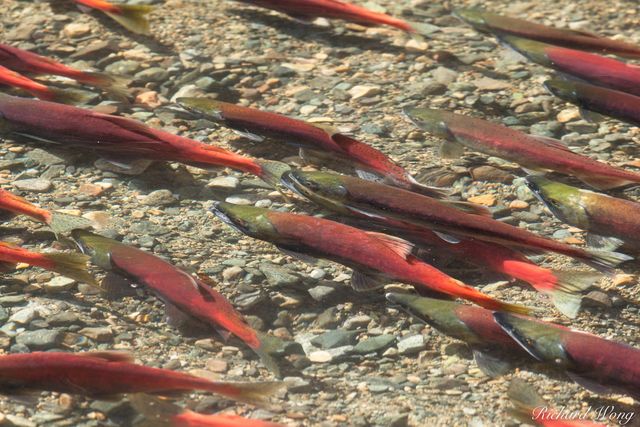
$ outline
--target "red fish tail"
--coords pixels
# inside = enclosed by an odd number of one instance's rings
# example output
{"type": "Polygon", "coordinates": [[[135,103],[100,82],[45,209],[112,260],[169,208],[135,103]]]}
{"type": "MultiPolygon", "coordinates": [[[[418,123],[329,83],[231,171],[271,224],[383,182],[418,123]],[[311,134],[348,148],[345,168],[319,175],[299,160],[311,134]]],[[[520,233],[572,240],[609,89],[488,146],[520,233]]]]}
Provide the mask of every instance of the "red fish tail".
{"type": "Polygon", "coordinates": [[[52,213],[44,209],[37,207],[21,197],[11,193],[8,191],[0,189],[0,209],[9,211],[13,213],[26,215],[39,221],[48,224],[52,221],[52,213]]]}

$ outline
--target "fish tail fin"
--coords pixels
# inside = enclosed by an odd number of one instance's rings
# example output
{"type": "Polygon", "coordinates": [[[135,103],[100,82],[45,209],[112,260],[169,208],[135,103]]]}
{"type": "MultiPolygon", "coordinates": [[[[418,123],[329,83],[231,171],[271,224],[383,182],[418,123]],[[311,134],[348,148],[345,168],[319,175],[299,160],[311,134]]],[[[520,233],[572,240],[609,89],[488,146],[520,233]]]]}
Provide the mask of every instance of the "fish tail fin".
{"type": "Polygon", "coordinates": [[[47,94],[44,98],[49,101],[72,105],[83,104],[91,100],[93,96],[88,94],[77,91],[69,90],[65,90],[54,88],[48,88],[47,94]]]}
{"type": "Polygon", "coordinates": [[[253,349],[267,369],[274,374],[277,378],[281,378],[281,371],[274,355],[283,348],[283,341],[279,338],[266,334],[258,333],[258,339],[260,343],[259,347],[253,349]]]}
{"type": "Polygon", "coordinates": [[[125,77],[97,72],[84,72],[81,77],[78,77],[78,80],[84,83],[96,86],[102,89],[119,100],[127,101],[129,93],[128,85],[130,84],[130,80],[125,77]]]}
{"type": "Polygon", "coordinates": [[[212,392],[218,393],[234,400],[262,407],[267,406],[269,399],[281,389],[285,387],[285,383],[279,381],[277,382],[212,382],[208,390],[212,392]]]}
{"type": "Polygon", "coordinates": [[[170,427],[175,425],[170,418],[183,412],[183,409],[174,404],[168,400],[155,396],[143,393],[129,394],[128,399],[132,407],[146,417],[142,425],[146,427],[156,426],[159,427],[170,427]]]}
{"type": "Polygon", "coordinates": [[[602,277],[600,273],[583,271],[552,271],[557,280],[552,284],[546,283],[538,285],[532,285],[539,291],[548,295],[554,305],[561,313],[570,318],[575,318],[579,311],[583,296],[582,292],[596,284],[602,277]]]}
{"type": "Polygon", "coordinates": [[[520,379],[514,379],[511,383],[508,390],[508,395],[513,404],[513,407],[510,411],[514,417],[526,423],[530,423],[533,417],[534,408],[546,406],[546,402],[541,397],[533,388],[520,379]]]}
{"type": "Polygon", "coordinates": [[[65,234],[75,229],[84,229],[93,227],[93,222],[80,216],[71,215],[59,212],[52,212],[51,219],[48,225],[57,234],[65,234]]]}
{"type": "Polygon", "coordinates": [[[52,270],[62,275],[79,281],[85,283],[98,286],[93,276],[88,271],[87,264],[89,257],[85,255],[77,253],[52,253],[50,254],[43,254],[43,256],[54,264],[52,270]]]}
{"type": "MultiPolygon", "coordinates": [[[[453,296],[466,299],[486,309],[522,314],[530,314],[536,309],[524,306],[518,304],[508,303],[497,299],[461,282],[454,288],[448,289],[445,292],[453,296]]],[[[430,289],[442,292],[444,289],[430,289]]]]}
{"type": "Polygon", "coordinates": [[[627,261],[634,259],[633,257],[619,252],[603,250],[585,249],[586,255],[581,259],[584,263],[606,274],[612,274],[614,269],[619,265],[627,261]]]}
{"type": "Polygon", "coordinates": [[[286,172],[291,170],[290,166],[285,163],[276,161],[264,160],[256,160],[255,163],[259,166],[260,170],[259,176],[263,180],[270,185],[279,190],[284,189],[281,180],[282,175],[286,172]]]}
{"type": "Polygon", "coordinates": [[[105,12],[108,16],[116,21],[130,31],[138,34],[149,35],[150,33],[149,22],[145,16],[155,9],[151,6],[145,5],[118,5],[119,13],[105,12]]]}

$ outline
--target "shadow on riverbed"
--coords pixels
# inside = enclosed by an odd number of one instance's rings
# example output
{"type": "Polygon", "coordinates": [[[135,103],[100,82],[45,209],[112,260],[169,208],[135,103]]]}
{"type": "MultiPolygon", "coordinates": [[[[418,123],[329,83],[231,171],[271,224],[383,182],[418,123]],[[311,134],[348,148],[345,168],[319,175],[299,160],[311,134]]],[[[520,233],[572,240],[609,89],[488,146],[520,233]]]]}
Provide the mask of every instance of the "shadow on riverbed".
{"type": "Polygon", "coordinates": [[[298,40],[312,43],[317,42],[333,47],[339,47],[343,48],[354,47],[364,50],[376,51],[380,52],[397,54],[406,52],[405,48],[391,44],[391,39],[383,40],[379,38],[372,38],[352,33],[341,34],[334,28],[325,28],[317,26],[313,24],[306,24],[289,18],[285,15],[279,16],[274,16],[258,11],[247,9],[241,9],[229,8],[227,12],[248,21],[261,24],[273,28],[298,40]]]}

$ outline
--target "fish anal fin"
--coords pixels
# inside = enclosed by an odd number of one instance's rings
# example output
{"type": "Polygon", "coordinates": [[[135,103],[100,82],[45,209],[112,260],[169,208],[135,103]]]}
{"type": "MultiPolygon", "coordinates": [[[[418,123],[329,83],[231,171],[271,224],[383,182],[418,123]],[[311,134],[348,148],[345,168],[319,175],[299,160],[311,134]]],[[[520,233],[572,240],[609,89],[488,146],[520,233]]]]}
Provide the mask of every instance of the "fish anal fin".
{"type": "Polygon", "coordinates": [[[486,375],[493,378],[498,377],[505,374],[510,371],[511,367],[509,363],[505,361],[501,360],[478,349],[473,349],[473,353],[474,359],[479,369],[486,375]]]}
{"type": "Polygon", "coordinates": [[[414,247],[412,243],[404,239],[386,234],[377,232],[367,231],[366,234],[377,239],[383,243],[389,248],[394,251],[397,255],[402,257],[406,259],[411,253],[414,247]]]}
{"type": "Polygon", "coordinates": [[[353,289],[359,292],[365,292],[381,288],[386,284],[387,280],[384,276],[373,273],[364,273],[358,270],[354,270],[352,275],[351,282],[353,289]]]}
{"type": "Polygon", "coordinates": [[[605,116],[599,113],[587,109],[580,106],[579,110],[581,117],[585,120],[592,123],[598,123],[602,122],[606,120],[605,116]]]}
{"type": "Polygon", "coordinates": [[[132,353],[124,351],[112,351],[92,351],[75,354],[82,357],[97,358],[102,359],[110,362],[135,363],[135,359],[132,353]]]}
{"type": "Polygon", "coordinates": [[[439,154],[442,158],[447,159],[457,159],[463,156],[464,152],[464,146],[456,141],[448,140],[440,144],[439,154]]]}
{"type": "Polygon", "coordinates": [[[568,371],[567,374],[572,380],[581,386],[590,391],[597,394],[605,395],[614,393],[615,391],[614,389],[607,387],[596,382],[595,381],[573,372],[568,371]]]}

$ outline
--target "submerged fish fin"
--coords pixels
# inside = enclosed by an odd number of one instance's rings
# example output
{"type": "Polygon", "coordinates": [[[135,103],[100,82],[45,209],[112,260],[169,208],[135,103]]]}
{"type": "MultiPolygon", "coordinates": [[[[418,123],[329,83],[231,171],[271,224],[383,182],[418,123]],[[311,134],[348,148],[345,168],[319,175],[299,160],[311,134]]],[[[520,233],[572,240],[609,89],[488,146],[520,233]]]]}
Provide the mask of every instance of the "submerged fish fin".
{"type": "Polygon", "coordinates": [[[410,184],[409,190],[416,193],[439,199],[443,199],[449,196],[452,190],[445,188],[440,188],[428,185],[420,182],[415,178],[407,173],[407,179],[410,184]]]}
{"type": "Polygon", "coordinates": [[[10,272],[16,269],[17,264],[9,262],[1,261],[0,262],[0,272],[10,272]]]}
{"type": "Polygon", "coordinates": [[[262,382],[221,382],[215,381],[210,391],[218,393],[234,400],[262,407],[267,406],[268,402],[271,397],[282,389],[286,387],[286,383],[280,381],[262,382]]]}
{"type": "Polygon", "coordinates": [[[435,234],[443,240],[449,243],[453,244],[457,244],[461,242],[461,239],[451,235],[443,233],[438,231],[432,230],[434,234],[435,234]]]}
{"type": "Polygon", "coordinates": [[[534,389],[523,381],[517,378],[511,381],[508,391],[508,395],[514,406],[510,411],[515,418],[525,423],[530,423],[533,417],[535,408],[541,408],[547,406],[546,402],[538,395],[534,389]]]}
{"type": "Polygon", "coordinates": [[[226,343],[233,334],[231,332],[221,326],[215,325],[213,326],[217,333],[222,337],[226,343]]]}
{"type": "Polygon", "coordinates": [[[255,160],[255,163],[259,165],[261,170],[260,177],[261,179],[279,191],[283,190],[282,180],[281,179],[283,174],[291,170],[291,168],[288,164],[281,162],[277,161],[265,160],[255,160]]]}
{"type": "Polygon", "coordinates": [[[367,217],[381,219],[385,218],[384,216],[358,207],[350,205],[347,205],[347,208],[352,211],[367,217]]]}
{"type": "Polygon", "coordinates": [[[511,368],[510,363],[488,354],[478,349],[473,349],[473,353],[474,359],[480,370],[486,375],[493,378],[498,377],[507,373],[511,368]]]}
{"type": "Polygon", "coordinates": [[[612,394],[616,391],[612,388],[602,385],[593,380],[586,377],[573,372],[567,371],[567,376],[576,383],[586,389],[594,393],[601,395],[605,395],[612,394]]]}
{"type": "Polygon", "coordinates": [[[47,225],[57,234],[65,234],[75,229],[83,229],[92,228],[94,224],[93,222],[85,218],[79,216],[71,215],[59,212],[52,212],[51,222],[47,225]]]}
{"type": "Polygon", "coordinates": [[[283,340],[277,337],[263,333],[258,332],[257,334],[260,344],[258,348],[253,348],[254,352],[258,355],[264,366],[278,378],[281,378],[281,371],[278,363],[274,355],[282,353],[285,346],[285,344],[283,340]]]}
{"type": "Polygon", "coordinates": [[[131,82],[128,78],[121,76],[97,72],[86,72],[80,81],[83,83],[95,86],[103,90],[111,95],[118,100],[127,101],[128,99],[129,91],[128,87],[131,82]]]}
{"type": "Polygon", "coordinates": [[[316,264],[318,263],[318,259],[309,255],[294,251],[295,250],[288,249],[281,246],[276,245],[276,246],[280,251],[286,255],[296,258],[306,263],[311,264],[316,264]]]}
{"type": "Polygon", "coordinates": [[[111,362],[115,362],[134,363],[135,359],[132,353],[125,351],[117,351],[93,351],[77,353],[75,354],[78,356],[93,358],[96,358],[111,362]]]}
{"type": "Polygon", "coordinates": [[[13,135],[17,135],[34,141],[50,144],[60,144],[60,142],[48,139],[22,132],[17,131],[19,132],[12,132],[13,135]]]}
{"type": "Polygon", "coordinates": [[[246,131],[241,131],[237,129],[232,129],[233,132],[238,135],[254,142],[262,142],[266,139],[263,136],[255,134],[245,130],[246,131]]]}
{"type": "Polygon", "coordinates": [[[577,178],[592,187],[601,190],[607,190],[616,188],[626,186],[631,184],[640,182],[640,178],[638,181],[634,181],[627,179],[621,178],[600,176],[594,175],[581,175],[577,178]]]}
{"type": "Polygon", "coordinates": [[[374,273],[364,273],[357,270],[353,270],[351,281],[352,288],[358,292],[366,292],[381,288],[385,286],[388,282],[388,279],[382,275],[378,275],[374,273]]]}
{"type": "Polygon", "coordinates": [[[53,101],[60,103],[73,105],[86,103],[91,100],[94,96],[93,94],[89,94],[71,89],[65,90],[54,88],[50,88],[50,90],[53,95],[53,101]]]}
{"type": "Polygon", "coordinates": [[[377,239],[383,243],[392,250],[399,256],[406,259],[411,253],[414,247],[412,243],[402,238],[378,232],[366,231],[365,233],[369,236],[377,239]]]}
{"type": "Polygon", "coordinates": [[[493,217],[491,210],[484,206],[476,204],[471,202],[457,201],[442,200],[441,203],[445,204],[451,207],[462,211],[466,213],[477,215],[484,216],[491,218],[493,217]]]}
{"type": "Polygon", "coordinates": [[[633,257],[619,252],[597,250],[591,249],[584,250],[589,255],[581,260],[588,265],[604,273],[612,274],[614,269],[620,264],[634,259],[633,257]]]}
{"type": "Polygon", "coordinates": [[[442,158],[447,159],[457,159],[463,156],[464,152],[464,147],[465,146],[455,141],[447,140],[442,142],[440,146],[439,154],[442,158]]]}
{"type": "Polygon", "coordinates": [[[141,159],[120,159],[107,157],[103,157],[103,160],[112,165],[124,170],[131,171],[136,165],[136,163],[141,159]]]}
{"type": "Polygon", "coordinates": [[[87,271],[87,263],[90,259],[87,255],[76,253],[46,253],[42,255],[54,263],[53,271],[65,276],[90,285],[98,286],[98,285],[93,276],[87,271]]]}
{"type": "Polygon", "coordinates": [[[613,251],[623,246],[625,242],[619,238],[603,236],[589,232],[586,235],[586,245],[594,249],[613,251]]]}
{"type": "Polygon", "coordinates": [[[565,145],[562,141],[552,138],[543,136],[535,135],[534,138],[540,142],[548,146],[565,151],[567,151],[572,152],[567,145],[565,145]]]}
{"type": "Polygon", "coordinates": [[[185,312],[171,303],[165,302],[165,320],[168,325],[181,331],[187,333],[192,333],[194,330],[199,331],[205,329],[204,323],[185,312]]]}
{"type": "Polygon", "coordinates": [[[144,16],[153,11],[154,7],[147,5],[132,5],[118,4],[119,11],[118,13],[104,12],[110,17],[130,31],[139,34],[150,35],[149,21],[144,16]]]}
{"type": "Polygon", "coordinates": [[[535,284],[536,289],[549,296],[550,300],[561,313],[570,318],[575,318],[579,311],[583,296],[581,293],[597,284],[602,277],[600,273],[596,272],[582,271],[553,271],[554,275],[557,279],[557,282],[551,286],[545,285],[538,287],[535,284]]]}
{"type": "Polygon", "coordinates": [[[539,176],[544,175],[548,172],[550,171],[546,170],[537,170],[528,168],[521,166],[520,165],[521,168],[526,174],[530,175],[539,176]]]}
{"type": "Polygon", "coordinates": [[[143,393],[135,393],[127,396],[130,403],[133,408],[146,417],[142,424],[137,423],[136,427],[142,426],[147,427],[157,426],[158,427],[169,427],[174,426],[171,418],[185,411],[183,409],[166,399],[143,393]]]}
{"type": "Polygon", "coordinates": [[[579,107],[580,114],[583,119],[589,122],[594,123],[599,123],[604,121],[608,118],[607,117],[601,114],[587,109],[583,107],[579,107]]]}
{"type": "Polygon", "coordinates": [[[356,168],[355,170],[356,174],[359,178],[367,181],[378,182],[382,182],[383,178],[379,175],[373,172],[367,171],[362,169],[356,168]]]}

